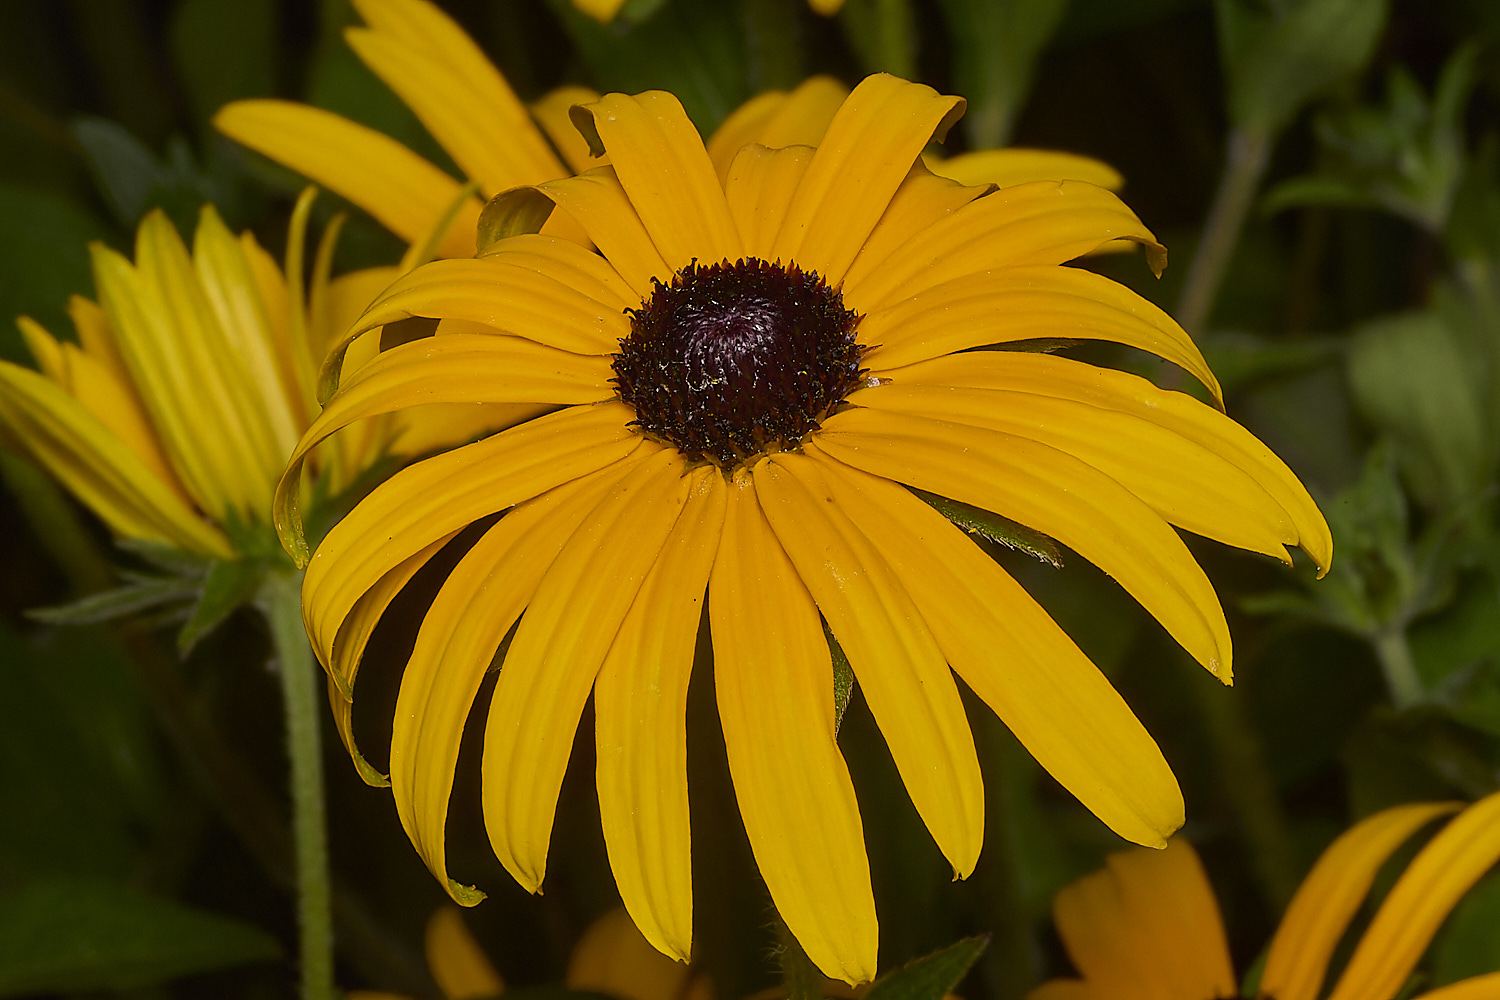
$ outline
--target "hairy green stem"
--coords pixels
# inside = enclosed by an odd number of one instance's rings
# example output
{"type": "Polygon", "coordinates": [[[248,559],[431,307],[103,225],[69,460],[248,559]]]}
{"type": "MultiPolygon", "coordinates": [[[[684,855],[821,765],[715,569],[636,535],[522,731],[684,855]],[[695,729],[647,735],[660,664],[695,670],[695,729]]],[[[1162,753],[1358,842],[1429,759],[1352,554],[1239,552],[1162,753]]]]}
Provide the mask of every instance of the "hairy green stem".
{"type": "Polygon", "coordinates": [[[318,670],[303,627],[300,609],[301,573],[271,573],[261,587],[261,604],[270,626],[282,684],[290,762],[294,841],[296,858],[302,1000],[333,1000],[333,944],[319,716],[318,670]]]}
{"type": "Polygon", "coordinates": [[[1385,678],[1394,707],[1400,712],[1422,703],[1426,698],[1425,690],[1416,668],[1403,625],[1391,624],[1374,633],[1370,639],[1385,678]]]}
{"type": "Polygon", "coordinates": [[[1226,163],[1197,249],[1189,268],[1177,310],[1177,320],[1189,334],[1198,335],[1207,323],[1222,280],[1239,240],[1244,223],[1267,166],[1272,146],[1271,137],[1233,129],[1228,136],[1226,163]]]}
{"type": "Polygon", "coordinates": [[[780,948],[780,961],[784,984],[787,991],[787,1000],[822,1000],[821,975],[778,913],[775,920],[780,948]]]}

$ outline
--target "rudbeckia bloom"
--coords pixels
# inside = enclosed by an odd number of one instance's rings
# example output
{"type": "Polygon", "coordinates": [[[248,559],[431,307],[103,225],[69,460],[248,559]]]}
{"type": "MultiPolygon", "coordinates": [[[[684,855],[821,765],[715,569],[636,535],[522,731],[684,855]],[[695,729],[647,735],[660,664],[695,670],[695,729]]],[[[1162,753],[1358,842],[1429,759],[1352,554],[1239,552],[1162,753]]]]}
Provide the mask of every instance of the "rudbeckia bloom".
{"type": "MultiPolygon", "coordinates": [[[[1322,995],[1330,961],[1385,861],[1409,838],[1436,819],[1458,813],[1411,861],[1377,910],[1332,989],[1328,1000],[1390,1000],[1402,990],[1435,932],[1464,893],[1500,858],[1500,795],[1492,795],[1465,809],[1462,803],[1422,803],[1399,806],[1374,814],[1345,832],[1321,856],[1293,898],[1270,945],[1256,996],[1286,1000],[1313,1000],[1322,995]]],[[[1029,1000],[1212,1000],[1239,996],[1218,905],[1196,854],[1188,843],[1174,840],[1165,851],[1132,850],[1111,855],[1106,868],[1063,888],[1054,899],[1054,922],[1082,979],[1054,979],[1031,992],[1029,1000]]],[[[1421,995],[1417,1000],[1482,1000],[1500,995],[1500,971],[1464,980],[1421,995]]]]}
{"type": "MultiPolygon", "coordinates": [[[[405,102],[484,200],[516,186],[540,184],[600,165],[568,118],[570,106],[599,99],[599,94],[583,86],[556,88],[530,107],[522,103],[498,69],[460,26],[428,0],[353,0],[367,27],[345,29],[345,37],[359,58],[405,102]]],[[[230,103],[215,116],[214,125],[228,136],[350,200],[410,244],[424,240],[444,218],[452,218],[436,248],[441,257],[471,256],[482,200],[466,193],[462,183],[394,139],[330,112],[287,100],[257,99],[230,103]]],[[[818,75],[792,91],[760,94],[731,113],[706,143],[722,180],[736,152],[748,141],[775,147],[819,142],[848,91],[840,82],[818,75]]],[[[981,151],[930,164],[935,171],[970,183],[991,182],[1005,185],[1040,179],[1078,179],[1117,189],[1122,180],[1111,167],[1086,157],[1042,150],[1008,149],[981,151]]],[[[558,215],[544,231],[577,236],[567,216],[558,215]]]]}
{"type": "Polygon", "coordinates": [[[542,885],[557,795],[584,703],[594,694],[600,811],[611,862],[626,908],[658,949],[685,958],[692,928],[684,707],[696,634],[706,597],[718,707],[740,809],[760,869],[786,924],[825,973],[853,982],[873,977],[877,929],[859,811],[836,737],[835,672],[825,625],[844,652],[920,815],[960,878],[973,870],[983,837],[983,795],[975,750],[952,671],[956,671],[1064,786],[1126,839],[1159,846],[1183,822],[1180,790],[1154,742],[1098,670],[1011,577],[914,489],[996,513],[1055,538],[1112,575],[1202,663],[1228,682],[1230,641],[1217,597],[1173,525],[1285,560],[1297,544],[1326,566],[1332,545],[1323,519],[1299,482],[1258,440],[1214,408],[1130,375],[1044,354],[971,349],[1055,336],[1111,340],[1157,353],[1218,388],[1196,347],[1166,314],[1121,286],[1064,263],[1120,237],[1142,243],[1159,268],[1165,251],[1114,194],[1081,181],[969,187],[928,172],[918,155],[960,115],[964,102],[885,75],[867,78],[840,107],[819,147],[745,145],[721,182],[698,135],[671,94],[610,95],[573,111],[580,130],[611,165],[496,199],[491,217],[535,226],[555,205],[599,250],[533,232],[501,238],[474,259],[434,261],[395,283],[344,338],[411,317],[434,317],[454,331],[388,350],[345,380],[298,447],[278,494],[277,521],[290,552],[307,560],[296,513],[299,458],[348,421],[433,400],[549,403],[555,411],[404,470],[376,489],[326,535],[306,570],[303,613],[314,647],[347,698],[373,621],[420,565],[466,526],[504,511],[462,558],[428,610],[402,680],[393,733],[390,780],[402,824],[431,870],[461,903],[480,895],[448,878],[443,835],[462,727],[500,644],[508,642],[490,704],[482,762],[485,825],[500,862],[529,891],[542,885]]]}

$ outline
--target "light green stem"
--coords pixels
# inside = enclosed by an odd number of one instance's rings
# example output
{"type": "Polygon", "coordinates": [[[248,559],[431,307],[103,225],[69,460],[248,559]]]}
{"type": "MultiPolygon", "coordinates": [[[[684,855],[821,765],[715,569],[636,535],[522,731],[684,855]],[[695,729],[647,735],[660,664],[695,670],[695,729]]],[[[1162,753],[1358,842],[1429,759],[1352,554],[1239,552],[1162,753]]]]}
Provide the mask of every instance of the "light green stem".
{"type": "Polygon", "coordinates": [[[319,728],[318,669],[306,637],[300,611],[301,573],[271,572],[261,587],[260,602],[269,622],[280,669],[288,739],[297,877],[302,1000],[331,1000],[333,996],[333,944],[323,782],[319,728]]]}
{"type": "Polygon", "coordinates": [[[1426,700],[1426,694],[1411,653],[1404,627],[1395,624],[1384,627],[1370,638],[1387,683],[1394,707],[1399,711],[1411,708],[1426,700]]]}
{"type": "Polygon", "coordinates": [[[1270,137],[1233,129],[1228,138],[1226,163],[1197,249],[1189,268],[1177,310],[1177,320],[1190,335],[1200,334],[1208,320],[1222,280],[1239,240],[1245,219],[1256,194],[1268,163],[1272,142],[1270,137]]]}

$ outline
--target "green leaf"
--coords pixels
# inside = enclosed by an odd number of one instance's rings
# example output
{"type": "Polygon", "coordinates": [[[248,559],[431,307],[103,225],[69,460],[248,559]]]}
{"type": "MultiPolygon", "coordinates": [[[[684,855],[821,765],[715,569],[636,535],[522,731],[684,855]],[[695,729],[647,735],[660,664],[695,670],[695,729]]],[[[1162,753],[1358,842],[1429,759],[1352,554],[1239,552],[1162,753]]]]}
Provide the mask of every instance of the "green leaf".
{"type": "Polygon", "coordinates": [[[942,1000],[963,978],[988,945],[989,937],[985,935],[963,939],[948,947],[916,960],[876,981],[865,995],[864,1000],[942,1000]]]}
{"type": "Polygon", "coordinates": [[[1227,395],[1242,386],[1258,380],[1310,370],[1337,357],[1341,345],[1340,341],[1330,338],[1273,339],[1244,332],[1209,330],[1196,336],[1200,348],[1227,395]]]}
{"type": "Polygon", "coordinates": [[[201,593],[189,620],[178,633],[177,642],[179,653],[185,657],[201,637],[218,625],[236,608],[250,601],[264,574],[264,567],[258,560],[238,560],[226,561],[214,560],[204,580],[201,593]]]}
{"type": "Polygon", "coordinates": [[[0,898],[0,996],[141,987],[163,983],[182,976],[280,957],[277,941],[253,925],[149,895],[110,882],[63,878],[38,881],[0,898]]]}
{"type": "Polygon", "coordinates": [[[1464,358],[1451,331],[1438,314],[1429,311],[1388,318],[1368,325],[1357,332],[1350,344],[1349,379],[1355,401],[1365,416],[1395,439],[1405,482],[1416,498],[1430,508],[1452,507],[1473,497],[1487,484],[1492,465],[1492,452],[1487,437],[1484,412],[1469,377],[1482,359],[1464,358]]]}
{"type": "Polygon", "coordinates": [[[1022,552],[1059,569],[1063,564],[1060,549],[1051,538],[1026,526],[997,514],[954,500],[934,494],[913,490],[916,495],[964,530],[1016,551],[1022,552]]]}
{"type": "Polygon", "coordinates": [[[1229,82],[1229,118],[1235,127],[1250,134],[1271,137],[1280,132],[1309,100],[1339,81],[1358,72],[1366,64],[1385,23],[1387,0],[1215,0],[1221,57],[1229,82]]]}
{"type": "Polygon", "coordinates": [[[1446,922],[1442,935],[1433,950],[1433,986],[1442,986],[1469,977],[1492,972],[1500,967],[1500,872],[1491,872],[1465,895],[1446,922]]]}
{"type": "Polygon", "coordinates": [[[651,89],[665,89],[675,94],[700,132],[707,136],[733,110],[750,95],[746,81],[748,59],[739,3],[720,0],[667,0],[648,22],[632,25],[622,18],[606,26],[577,11],[569,0],[550,0],[549,7],[558,17],[600,90],[633,93],[651,89]]]}
{"type": "Polygon", "coordinates": [[[68,198],[38,189],[0,183],[0,358],[29,364],[30,355],[23,345],[12,318],[29,314],[58,336],[65,336],[71,325],[64,308],[70,293],[87,293],[92,285],[87,243],[105,235],[105,224],[68,198]]]}
{"type": "Polygon", "coordinates": [[[26,612],[28,617],[47,624],[64,625],[86,625],[108,621],[177,601],[189,600],[197,594],[198,581],[177,578],[138,577],[127,585],[90,595],[68,604],[45,608],[32,609],[26,612]]]}
{"type": "Polygon", "coordinates": [[[116,547],[137,557],[152,566],[179,577],[205,577],[214,561],[211,557],[181,549],[163,542],[136,538],[123,538],[116,540],[116,547]]]}
{"type": "Polygon", "coordinates": [[[855,680],[852,668],[844,651],[825,620],[823,626],[832,661],[833,670],[835,714],[835,735],[839,731],[852,694],[855,680]]]}
{"type": "Polygon", "coordinates": [[[165,173],[152,151],[122,125],[103,118],[81,117],[70,126],[74,137],[82,146],[98,187],[119,222],[132,228],[148,208],[152,194],[164,182],[165,173]]]}
{"type": "Polygon", "coordinates": [[[918,28],[910,0],[846,0],[839,13],[840,23],[851,46],[859,56],[862,67],[868,72],[885,72],[911,79],[917,76],[916,59],[918,28]]]}
{"type": "Polygon", "coordinates": [[[186,0],[175,7],[170,33],[172,53],[197,120],[205,129],[209,118],[224,104],[240,98],[270,96],[274,86],[275,22],[276,4],[271,0],[186,0]]]}
{"type": "Polygon", "coordinates": [[[940,0],[952,49],[953,88],[970,102],[962,124],[972,149],[991,148],[1007,144],[1032,84],[1036,61],[1057,28],[1068,5],[1068,0],[940,0]]]}

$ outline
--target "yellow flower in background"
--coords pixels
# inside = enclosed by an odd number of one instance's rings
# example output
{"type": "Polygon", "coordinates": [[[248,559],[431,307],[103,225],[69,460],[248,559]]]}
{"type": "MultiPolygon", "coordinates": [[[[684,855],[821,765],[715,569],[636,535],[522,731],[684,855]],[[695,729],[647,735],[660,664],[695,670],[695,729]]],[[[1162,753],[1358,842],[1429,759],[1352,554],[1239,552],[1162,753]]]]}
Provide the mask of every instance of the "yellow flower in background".
{"type": "MultiPolygon", "coordinates": [[[[618,908],[605,913],[590,925],[571,952],[564,985],[567,990],[602,994],[624,1000],[713,1000],[711,981],[696,970],[672,960],[653,948],[642,936],[625,911],[618,908]]],[[[505,982],[467,928],[458,908],[445,905],[430,916],[425,933],[425,953],[430,972],[445,1000],[480,1000],[504,994],[505,982]]],[[[399,994],[354,989],[346,994],[349,1000],[404,1000],[399,994]]]]}
{"type": "MultiPolygon", "coordinates": [[[[576,9],[601,22],[606,24],[613,20],[625,4],[627,0],[573,0],[573,4],[576,9]]],[[[817,14],[827,17],[836,14],[843,6],[845,0],[808,0],[808,6],[817,14]]]]}
{"type": "MultiPolygon", "coordinates": [[[[1270,945],[1256,996],[1287,1000],[1313,1000],[1322,995],[1330,961],[1385,861],[1419,830],[1440,817],[1458,813],[1411,861],[1382,903],[1334,985],[1328,1000],[1390,1000],[1402,990],[1432,937],[1457,902],[1500,857],[1500,793],[1465,808],[1462,803],[1424,803],[1399,806],[1372,815],[1343,834],[1321,856],[1293,898],[1270,945]]],[[[1131,850],[1110,855],[1107,867],[1062,889],[1054,900],[1054,923],[1082,979],[1054,979],[1031,992],[1029,1000],[1211,1000],[1239,996],[1218,905],[1196,854],[1186,841],[1173,841],[1165,851],[1131,850]]],[[[1486,1000],[1500,995],[1500,971],[1461,981],[1421,995],[1420,1000],[1486,1000]]]]}
{"type": "MultiPolygon", "coordinates": [[[[465,257],[475,253],[474,233],[483,201],[514,187],[539,184],[599,166],[568,117],[571,106],[596,100],[600,95],[584,86],[562,86],[528,107],[516,96],[500,72],[461,27],[428,0],[354,0],[368,27],[347,29],[344,35],[356,53],[409,107],[481,195],[467,197],[460,182],[392,138],[327,111],[290,101],[259,99],[234,102],[220,110],[213,122],[226,135],[350,200],[408,243],[421,243],[450,212],[453,220],[436,246],[441,257],[465,257]]],[[[773,147],[818,144],[849,89],[829,77],[813,77],[790,93],[770,92],[751,99],[730,115],[708,141],[708,150],[722,180],[739,148],[750,141],[773,147]]],[[[1088,157],[1037,150],[986,150],[930,164],[934,171],[971,183],[1015,184],[1040,179],[1077,179],[1117,190],[1122,180],[1112,168],[1088,157]]],[[[567,216],[558,215],[542,232],[579,237],[567,216]]]]}
{"type": "Polygon", "coordinates": [[[397,282],[340,342],[412,316],[439,319],[439,335],[384,352],[344,381],[300,443],[277,495],[277,527],[298,561],[308,559],[296,512],[301,457],[347,423],[432,400],[547,404],[556,411],[403,470],[374,491],[326,536],[306,569],[303,613],[314,648],[349,701],[364,643],[391,598],[436,551],[471,524],[504,511],[458,562],[427,613],[402,681],[393,728],[390,783],[405,831],[452,898],[470,905],[483,895],[448,878],[444,831],[463,725],[497,651],[514,625],[490,705],[482,760],[484,820],[497,858],[527,890],[542,885],[557,797],[584,703],[594,695],[598,793],[608,854],[625,906],[653,946],[681,959],[691,948],[692,906],[684,709],[696,635],[707,597],[719,713],[741,813],[761,872],[785,922],[823,972],[852,983],[873,978],[878,935],[859,811],[837,740],[835,673],[825,625],[841,646],[919,812],[960,878],[972,872],[983,838],[983,790],[954,670],[1061,783],[1124,838],[1160,847],[1183,820],[1181,792],[1153,740],[1090,660],[987,553],[911,488],[995,512],[1053,537],[1114,576],[1202,664],[1229,681],[1230,641],[1219,602],[1173,526],[1289,561],[1287,546],[1302,545],[1323,568],[1332,556],[1327,525],[1299,482],[1258,440],[1214,408],[1134,376],[1044,354],[974,349],[1011,341],[1061,337],[1118,341],[1174,361],[1219,392],[1199,351],[1171,318],[1126,288],[1065,263],[1121,237],[1144,244],[1158,270],[1165,251],[1114,194],[1082,181],[969,186],[930,173],[918,155],[962,113],[963,101],[887,76],[872,76],[843,101],[819,146],[742,147],[722,180],[697,133],[671,94],[611,95],[573,111],[574,122],[609,164],[495,203],[551,201],[599,250],[542,233],[502,238],[475,259],[433,261],[397,282]]]}

